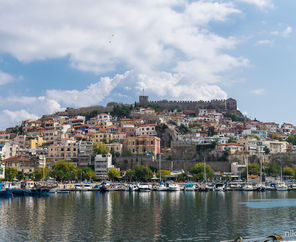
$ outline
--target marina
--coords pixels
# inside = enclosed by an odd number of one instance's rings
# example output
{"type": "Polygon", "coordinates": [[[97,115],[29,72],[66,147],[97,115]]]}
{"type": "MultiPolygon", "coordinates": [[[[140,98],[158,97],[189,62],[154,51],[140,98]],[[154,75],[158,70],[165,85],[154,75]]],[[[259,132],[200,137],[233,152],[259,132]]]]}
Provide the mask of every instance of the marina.
{"type": "Polygon", "coordinates": [[[241,191],[248,192],[253,191],[257,192],[274,191],[278,192],[289,191],[296,191],[296,185],[292,183],[279,182],[275,183],[241,183],[243,182],[217,183],[175,183],[171,181],[162,183],[116,183],[112,182],[92,183],[82,183],[58,184],[44,185],[40,183],[32,181],[20,182],[10,183],[8,182],[0,184],[0,197],[21,196],[33,195],[40,196],[56,193],[85,192],[110,192],[114,191],[129,192],[148,192],[152,191],[159,192],[175,192],[179,191],[190,192],[208,192],[212,191],[217,192],[222,192],[241,191]]]}

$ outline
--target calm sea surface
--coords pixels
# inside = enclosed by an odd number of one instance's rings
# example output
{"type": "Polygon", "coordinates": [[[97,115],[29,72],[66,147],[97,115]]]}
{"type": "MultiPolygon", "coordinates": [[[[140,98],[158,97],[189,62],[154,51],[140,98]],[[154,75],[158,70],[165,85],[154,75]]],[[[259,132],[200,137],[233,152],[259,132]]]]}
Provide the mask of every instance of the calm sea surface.
{"type": "Polygon", "coordinates": [[[245,237],[257,237],[270,235],[276,233],[283,235],[288,231],[296,231],[296,192],[266,192],[262,193],[252,192],[210,192],[206,193],[198,192],[151,192],[147,193],[127,192],[111,192],[107,193],[93,192],[75,192],[68,194],[56,194],[45,197],[17,197],[10,199],[0,199],[0,241],[7,241],[219,241],[225,239],[233,239],[239,235],[245,237]]]}

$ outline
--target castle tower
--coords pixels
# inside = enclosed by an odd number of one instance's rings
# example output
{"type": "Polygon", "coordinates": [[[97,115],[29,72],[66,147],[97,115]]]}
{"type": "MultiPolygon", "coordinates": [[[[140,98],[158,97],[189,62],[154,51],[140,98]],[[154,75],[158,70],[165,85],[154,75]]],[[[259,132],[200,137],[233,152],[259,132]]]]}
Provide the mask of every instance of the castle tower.
{"type": "Polygon", "coordinates": [[[139,105],[142,106],[148,106],[149,104],[149,97],[147,96],[139,96],[139,105]]]}

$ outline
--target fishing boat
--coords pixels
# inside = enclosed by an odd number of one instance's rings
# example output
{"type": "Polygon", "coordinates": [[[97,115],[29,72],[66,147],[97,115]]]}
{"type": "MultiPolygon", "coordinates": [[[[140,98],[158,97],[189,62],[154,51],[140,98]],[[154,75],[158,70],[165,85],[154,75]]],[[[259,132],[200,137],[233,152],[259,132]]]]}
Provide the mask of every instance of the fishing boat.
{"type": "Polygon", "coordinates": [[[0,197],[11,197],[13,195],[12,192],[13,191],[9,191],[11,190],[5,188],[4,184],[0,184],[0,197]]]}
{"type": "Polygon", "coordinates": [[[5,186],[6,189],[12,192],[13,195],[18,196],[23,196],[24,194],[23,188],[22,190],[21,187],[21,183],[17,182],[18,183],[14,182],[8,182],[10,183],[6,183],[5,186]]]}
{"type": "Polygon", "coordinates": [[[30,180],[26,180],[26,181],[21,182],[21,188],[23,191],[25,196],[26,195],[37,196],[41,196],[48,195],[50,189],[41,185],[38,186],[34,181],[30,180]]]}

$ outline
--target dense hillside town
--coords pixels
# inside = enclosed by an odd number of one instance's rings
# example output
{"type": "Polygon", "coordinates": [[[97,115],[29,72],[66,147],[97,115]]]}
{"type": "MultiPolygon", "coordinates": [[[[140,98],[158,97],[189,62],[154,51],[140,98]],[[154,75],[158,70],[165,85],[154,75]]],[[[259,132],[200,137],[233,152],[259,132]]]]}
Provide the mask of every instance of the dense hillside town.
{"type": "Polygon", "coordinates": [[[37,120],[24,120],[20,126],[11,127],[0,132],[0,154],[2,162],[2,167],[14,168],[25,173],[29,173],[44,166],[51,167],[58,161],[70,161],[80,168],[91,167],[99,178],[107,177],[108,170],[115,167],[124,177],[126,170],[133,168],[137,164],[146,164],[151,167],[158,168],[158,161],[162,158],[163,166],[172,172],[176,170],[184,172],[189,169],[191,165],[204,159],[212,164],[215,171],[236,176],[246,164],[255,157],[267,163],[271,156],[283,153],[291,153],[295,152],[296,136],[296,126],[288,123],[280,124],[273,122],[261,122],[257,120],[251,120],[240,114],[236,109],[221,109],[221,105],[216,109],[214,104],[209,108],[202,108],[196,104],[193,109],[185,109],[181,106],[161,105],[157,102],[152,103],[140,97],[140,102],[132,105],[124,105],[113,102],[107,105],[109,112],[104,113],[94,110],[85,113],[75,114],[59,113],[42,117],[37,120]]]}

